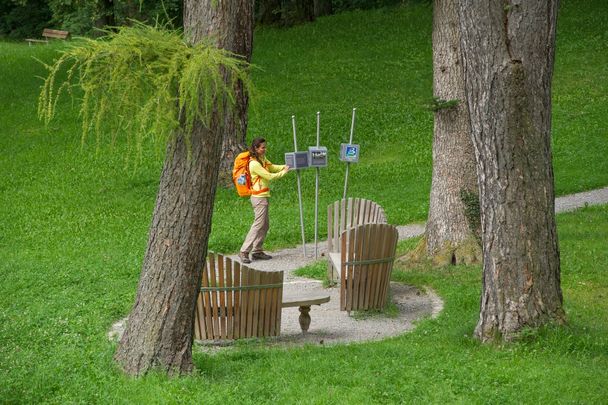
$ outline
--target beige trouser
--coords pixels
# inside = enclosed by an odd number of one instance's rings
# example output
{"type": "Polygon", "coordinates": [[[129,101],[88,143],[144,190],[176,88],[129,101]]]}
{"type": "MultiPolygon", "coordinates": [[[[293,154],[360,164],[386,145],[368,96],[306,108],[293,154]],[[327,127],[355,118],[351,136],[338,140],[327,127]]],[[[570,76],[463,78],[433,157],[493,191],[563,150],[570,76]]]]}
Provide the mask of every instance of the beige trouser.
{"type": "Polygon", "coordinates": [[[251,252],[254,253],[263,252],[263,244],[269,228],[269,214],[268,210],[269,206],[268,198],[258,197],[251,196],[251,202],[254,213],[254,220],[243,244],[241,248],[241,253],[247,253],[251,252]]]}

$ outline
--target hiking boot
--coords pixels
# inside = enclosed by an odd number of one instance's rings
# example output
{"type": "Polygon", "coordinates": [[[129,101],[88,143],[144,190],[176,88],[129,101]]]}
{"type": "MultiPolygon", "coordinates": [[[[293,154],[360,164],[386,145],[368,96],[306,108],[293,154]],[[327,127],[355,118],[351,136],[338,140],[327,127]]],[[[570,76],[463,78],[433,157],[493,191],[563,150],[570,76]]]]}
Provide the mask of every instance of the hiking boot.
{"type": "Polygon", "coordinates": [[[255,260],[267,260],[272,259],[272,256],[269,255],[263,252],[257,252],[252,254],[252,259],[255,260]]]}
{"type": "Polygon", "coordinates": [[[240,252],[238,256],[242,264],[247,264],[251,263],[251,260],[249,259],[249,255],[248,253],[240,252]]]}

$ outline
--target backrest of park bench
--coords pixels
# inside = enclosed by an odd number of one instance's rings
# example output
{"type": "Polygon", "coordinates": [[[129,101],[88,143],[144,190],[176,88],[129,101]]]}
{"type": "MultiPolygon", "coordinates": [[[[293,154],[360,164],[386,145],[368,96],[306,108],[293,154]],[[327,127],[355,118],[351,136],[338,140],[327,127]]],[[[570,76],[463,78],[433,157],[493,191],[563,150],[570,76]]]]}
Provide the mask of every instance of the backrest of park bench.
{"type": "Polygon", "coordinates": [[[345,311],[369,309],[383,309],[386,302],[398,238],[398,232],[396,226],[385,224],[366,224],[357,226],[342,234],[341,241],[340,309],[345,311]]]}
{"type": "Polygon", "coordinates": [[[42,36],[46,38],[61,39],[68,39],[70,35],[68,31],[57,30],[46,28],[43,31],[42,36]]]}
{"type": "Polygon", "coordinates": [[[239,263],[223,256],[210,253],[203,272],[201,290],[197,298],[195,318],[195,338],[200,340],[223,339],[234,339],[251,337],[276,336],[280,335],[281,315],[281,304],[283,289],[283,272],[269,272],[256,270],[243,266],[239,263]]]}
{"type": "Polygon", "coordinates": [[[387,221],[385,213],[382,207],[373,201],[360,198],[350,198],[339,200],[328,206],[328,218],[327,223],[328,229],[327,250],[330,252],[340,252],[340,239],[343,232],[355,226],[370,223],[386,223],[387,221]]]}

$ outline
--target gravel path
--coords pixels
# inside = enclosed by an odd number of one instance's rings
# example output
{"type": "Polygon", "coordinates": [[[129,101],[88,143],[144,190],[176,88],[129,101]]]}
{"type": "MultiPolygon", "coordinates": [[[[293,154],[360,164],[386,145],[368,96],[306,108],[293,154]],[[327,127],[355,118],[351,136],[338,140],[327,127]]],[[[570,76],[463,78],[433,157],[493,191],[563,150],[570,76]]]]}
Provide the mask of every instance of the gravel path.
{"type": "MultiPolygon", "coordinates": [[[[277,341],[306,343],[319,342],[326,344],[378,339],[400,334],[412,329],[415,321],[426,317],[439,315],[444,305],[441,300],[432,290],[420,291],[413,287],[391,282],[392,299],[399,309],[399,315],[394,318],[376,316],[365,319],[354,318],[339,310],[339,292],[337,288],[323,289],[320,282],[296,276],[292,273],[297,269],[316,262],[314,243],[308,243],[306,247],[307,257],[303,256],[302,246],[270,252],[274,259],[267,261],[254,261],[249,267],[271,271],[285,270],[285,293],[307,290],[330,293],[331,299],[329,303],[312,307],[310,314],[312,319],[308,335],[302,335],[298,324],[298,308],[287,308],[283,310],[281,336],[277,341]]],[[[556,198],[556,213],[570,211],[584,206],[608,203],[608,187],[600,189],[556,198]]],[[[422,235],[425,229],[425,224],[398,225],[399,239],[405,239],[422,235]]],[[[318,259],[322,259],[328,248],[324,240],[318,244],[318,259]]]]}
{"type": "MultiPolygon", "coordinates": [[[[327,250],[327,242],[319,242],[318,247],[318,259],[315,259],[315,250],[313,242],[306,245],[306,258],[303,254],[302,246],[270,252],[274,259],[267,261],[254,261],[249,267],[269,271],[283,270],[285,274],[284,294],[294,293],[300,291],[316,291],[330,294],[330,302],[319,306],[313,306],[310,312],[312,320],[308,334],[302,334],[298,320],[299,315],[298,308],[284,308],[282,316],[281,336],[269,341],[278,344],[292,345],[297,344],[319,344],[328,345],[340,343],[381,339],[401,334],[413,329],[415,322],[420,319],[437,316],[443,308],[443,301],[431,290],[421,291],[413,287],[397,283],[391,283],[392,300],[399,310],[396,318],[377,315],[362,318],[350,316],[339,310],[339,288],[324,289],[320,282],[295,276],[293,271],[323,258],[327,250]]],[[[556,198],[556,212],[571,211],[581,207],[608,203],[608,187],[600,189],[556,198]]],[[[424,224],[398,226],[399,239],[406,239],[424,234],[424,224]]],[[[120,335],[124,319],[114,325],[109,335],[115,339],[120,335]]],[[[208,349],[214,345],[202,344],[208,349]]],[[[237,256],[230,256],[237,261],[237,256]]]]}

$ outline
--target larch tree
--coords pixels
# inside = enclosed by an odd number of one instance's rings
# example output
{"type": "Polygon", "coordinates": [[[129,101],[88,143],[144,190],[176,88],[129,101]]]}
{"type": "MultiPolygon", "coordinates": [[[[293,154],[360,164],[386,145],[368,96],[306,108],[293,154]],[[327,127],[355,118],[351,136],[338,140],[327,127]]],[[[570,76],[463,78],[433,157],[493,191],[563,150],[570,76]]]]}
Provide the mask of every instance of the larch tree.
{"type": "MultiPolygon", "coordinates": [[[[168,147],[161,179],[135,304],[129,316],[127,326],[114,357],[128,374],[140,374],[157,365],[171,373],[186,373],[192,370],[192,351],[195,304],[200,285],[202,268],[206,255],[222,149],[226,141],[227,126],[233,125],[244,112],[238,100],[234,109],[226,110],[227,99],[217,98],[211,106],[212,110],[208,126],[196,120],[187,137],[180,133],[168,147]]],[[[219,46],[243,41],[251,44],[251,1],[218,0],[210,1],[185,0],[184,5],[184,34],[193,45],[209,37],[219,46]]],[[[246,99],[241,80],[229,76],[233,73],[222,68],[222,73],[236,100],[246,99]]]]}
{"type": "Polygon", "coordinates": [[[460,30],[457,3],[450,0],[435,0],[433,7],[433,85],[434,101],[430,108],[434,111],[433,167],[429,212],[424,236],[417,247],[405,257],[405,261],[416,262],[429,258],[434,266],[443,266],[453,264],[471,264],[481,262],[481,247],[479,241],[479,211],[477,178],[468,107],[465,94],[464,79],[460,50],[460,30]]]}
{"type": "MultiPolygon", "coordinates": [[[[253,1],[247,0],[220,1],[216,0],[202,0],[198,2],[192,2],[191,9],[184,12],[184,22],[186,33],[194,38],[208,37],[219,48],[224,49],[237,55],[249,63],[252,55],[254,19],[253,1]]],[[[232,184],[232,170],[235,157],[246,148],[246,136],[248,124],[248,108],[249,100],[248,93],[244,91],[242,82],[238,81],[235,86],[235,106],[231,113],[223,115],[223,143],[219,171],[219,178],[220,184],[227,186],[232,184]]]]}
{"type": "MultiPolygon", "coordinates": [[[[164,164],[134,305],[130,313],[114,358],[125,372],[132,375],[140,375],[155,367],[171,374],[187,373],[193,368],[192,353],[195,306],[209,239],[226,116],[234,114],[237,83],[243,85],[243,93],[250,88],[247,62],[229,52],[209,44],[206,30],[199,29],[207,11],[198,0],[186,0],[184,4],[184,34],[161,27],[150,27],[139,23],[110,32],[103,40],[86,39],[62,52],[61,57],[51,66],[39,99],[39,115],[48,122],[53,116],[57,99],[61,93],[70,89],[75,80],[83,93],[80,114],[83,120],[83,136],[93,131],[97,139],[126,136],[128,145],[136,145],[140,157],[143,142],[151,136],[154,144],[166,146],[164,164]],[[60,84],[61,72],[66,72],[67,80],[60,84]]],[[[231,9],[215,18],[230,20],[218,23],[219,27],[239,26],[242,22],[238,10],[248,10],[249,2],[214,0],[214,7],[231,9]]],[[[218,28],[218,35],[241,35],[237,29],[218,28]]]]}
{"type": "Polygon", "coordinates": [[[465,87],[470,115],[480,192],[483,259],[483,281],[480,316],[474,335],[482,341],[509,340],[525,327],[535,327],[552,322],[564,322],[560,281],[560,261],[554,209],[554,182],[551,147],[551,85],[553,72],[558,1],[476,0],[461,0],[458,9],[461,34],[461,49],[464,66],[465,87]]]}

